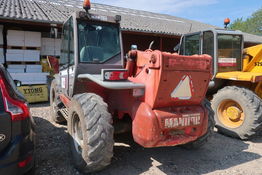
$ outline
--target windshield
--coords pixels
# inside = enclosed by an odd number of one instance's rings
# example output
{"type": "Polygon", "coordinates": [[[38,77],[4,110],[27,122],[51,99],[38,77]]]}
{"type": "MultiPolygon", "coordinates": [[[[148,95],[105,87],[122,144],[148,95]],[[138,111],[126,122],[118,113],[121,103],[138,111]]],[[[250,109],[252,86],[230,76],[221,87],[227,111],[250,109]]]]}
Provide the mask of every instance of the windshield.
{"type": "Polygon", "coordinates": [[[185,36],[185,42],[184,51],[184,55],[189,55],[200,54],[200,34],[195,34],[193,35],[185,36]]]}
{"type": "Polygon", "coordinates": [[[219,57],[230,58],[240,58],[241,54],[241,36],[237,35],[233,35],[219,34],[218,37],[218,55],[219,57]]]}
{"type": "Polygon", "coordinates": [[[79,54],[80,62],[85,63],[102,63],[120,54],[121,48],[120,50],[119,29],[118,25],[109,24],[103,23],[97,24],[87,23],[87,21],[79,21],[78,24],[79,49],[79,54]]]}

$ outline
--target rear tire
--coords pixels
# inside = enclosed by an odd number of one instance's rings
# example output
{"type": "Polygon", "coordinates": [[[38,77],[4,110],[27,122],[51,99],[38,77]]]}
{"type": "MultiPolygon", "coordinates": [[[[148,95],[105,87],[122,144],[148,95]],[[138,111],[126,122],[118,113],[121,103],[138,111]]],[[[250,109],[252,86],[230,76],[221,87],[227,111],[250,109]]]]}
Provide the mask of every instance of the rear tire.
{"type": "Polygon", "coordinates": [[[214,132],[215,123],[214,118],[214,113],[211,107],[211,103],[206,99],[203,101],[203,105],[208,111],[208,126],[206,134],[202,136],[196,140],[192,142],[186,144],[181,146],[187,149],[198,149],[204,145],[204,144],[208,142],[209,138],[210,139],[214,132]]]}
{"type": "Polygon", "coordinates": [[[65,119],[63,116],[59,111],[63,106],[63,104],[59,98],[56,87],[57,85],[56,86],[56,82],[54,79],[51,83],[50,92],[50,106],[51,110],[50,108],[51,121],[55,122],[56,123],[61,124],[67,121],[65,119]]]}
{"type": "Polygon", "coordinates": [[[76,168],[80,171],[84,173],[88,173],[97,171],[101,170],[110,164],[111,160],[113,156],[113,148],[114,142],[113,138],[114,130],[112,124],[112,118],[110,114],[107,109],[107,105],[100,96],[92,93],[82,93],[74,96],[71,102],[71,107],[70,105],[69,112],[68,127],[70,146],[72,157],[73,162],[76,168]]]}
{"type": "Polygon", "coordinates": [[[242,139],[249,139],[254,136],[258,132],[261,127],[262,117],[262,104],[261,100],[255,93],[248,89],[243,88],[234,86],[227,86],[217,92],[214,96],[212,102],[212,107],[215,112],[215,117],[216,125],[218,132],[232,137],[236,137],[242,139]],[[237,114],[233,113],[233,115],[228,112],[230,107],[234,110],[239,111],[237,114]],[[240,115],[240,118],[235,117],[240,115]]]}

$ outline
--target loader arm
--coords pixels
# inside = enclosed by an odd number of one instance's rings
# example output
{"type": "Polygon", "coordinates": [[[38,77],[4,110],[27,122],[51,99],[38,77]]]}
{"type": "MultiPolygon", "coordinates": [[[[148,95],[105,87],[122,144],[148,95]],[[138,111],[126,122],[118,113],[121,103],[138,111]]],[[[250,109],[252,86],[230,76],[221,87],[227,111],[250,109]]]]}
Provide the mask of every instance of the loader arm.
{"type": "Polygon", "coordinates": [[[243,71],[246,72],[262,72],[262,44],[247,48],[244,51],[245,56],[243,62],[243,71]]]}

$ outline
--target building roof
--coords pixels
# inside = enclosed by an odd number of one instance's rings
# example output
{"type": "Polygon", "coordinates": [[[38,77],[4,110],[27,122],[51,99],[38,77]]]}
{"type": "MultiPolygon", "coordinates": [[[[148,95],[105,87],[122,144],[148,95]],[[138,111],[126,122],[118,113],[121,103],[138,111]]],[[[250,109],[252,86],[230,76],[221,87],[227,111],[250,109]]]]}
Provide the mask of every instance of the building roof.
{"type": "MultiPolygon", "coordinates": [[[[122,30],[127,31],[135,31],[139,32],[152,33],[174,35],[179,36],[186,33],[198,31],[207,29],[212,28],[218,28],[218,27],[203,23],[173,16],[131,9],[118,7],[107,5],[102,4],[92,3],[91,13],[113,16],[114,15],[121,15],[122,19],[121,22],[121,26],[122,30]]],[[[61,24],[75,11],[82,9],[82,0],[0,0],[0,19],[6,19],[27,21],[36,22],[56,24],[61,24]]],[[[258,43],[262,43],[262,37],[260,36],[245,33],[244,36],[246,42],[258,43]]]]}

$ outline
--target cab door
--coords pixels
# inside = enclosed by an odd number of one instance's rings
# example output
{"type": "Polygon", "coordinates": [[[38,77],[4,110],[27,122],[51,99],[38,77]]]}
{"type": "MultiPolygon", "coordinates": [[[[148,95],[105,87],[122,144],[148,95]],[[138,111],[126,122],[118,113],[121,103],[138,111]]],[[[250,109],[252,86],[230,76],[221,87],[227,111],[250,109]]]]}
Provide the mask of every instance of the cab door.
{"type": "Polygon", "coordinates": [[[65,95],[69,96],[69,91],[72,87],[73,85],[72,81],[74,73],[74,40],[73,23],[73,19],[72,17],[64,24],[63,29],[62,43],[61,50],[60,67],[60,71],[59,75],[60,79],[60,83],[63,94],[67,94],[65,95]]]}
{"type": "Polygon", "coordinates": [[[75,55],[75,40],[74,23],[75,22],[72,17],[71,19],[70,17],[69,22],[69,59],[68,82],[68,96],[72,97],[73,96],[73,92],[75,77],[75,71],[76,65],[75,60],[76,62],[75,55]]]}

